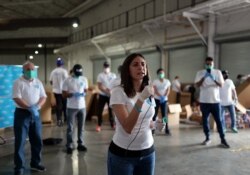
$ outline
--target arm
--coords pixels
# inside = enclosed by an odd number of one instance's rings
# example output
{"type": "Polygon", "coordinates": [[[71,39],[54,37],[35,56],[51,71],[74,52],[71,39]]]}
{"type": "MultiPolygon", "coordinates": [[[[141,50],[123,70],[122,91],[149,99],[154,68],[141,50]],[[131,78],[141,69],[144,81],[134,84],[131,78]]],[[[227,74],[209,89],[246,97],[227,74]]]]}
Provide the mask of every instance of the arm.
{"type": "Polygon", "coordinates": [[[29,108],[29,107],[28,103],[24,100],[20,98],[13,98],[13,100],[14,100],[17,105],[18,103],[18,107],[19,106],[22,108],[29,108]]]}
{"type": "Polygon", "coordinates": [[[168,87],[165,93],[165,96],[169,96],[170,91],[170,87],[168,87]]]}
{"type": "Polygon", "coordinates": [[[158,96],[162,96],[161,95],[158,91],[156,87],[157,86],[153,86],[155,94],[158,96]]]}
{"type": "Polygon", "coordinates": [[[73,96],[73,93],[69,93],[68,91],[63,90],[62,92],[62,96],[65,98],[69,98],[73,96]]]}
{"type": "Polygon", "coordinates": [[[205,77],[202,77],[199,81],[195,83],[198,87],[200,87],[204,81],[205,79],[205,77]]]}
{"type": "Polygon", "coordinates": [[[40,109],[44,104],[45,102],[47,97],[40,97],[39,101],[38,101],[37,105],[40,109]]]}
{"type": "MultiPolygon", "coordinates": [[[[140,113],[136,110],[136,108],[133,108],[131,112],[129,114],[128,112],[125,106],[126,105],[120,104],[113,104],[112,107],[113,111],[123,128],[128,134],[132,134],[131,133],[134,127],[135,126],[138,119],[140,113]]],[[[141,108],[143,103],[139,100],[137,100],[135,104],[136,107],[139,108],[141,108]]]]}
{"type": "Polygon", "coordinates": [[[104,86],[103,87],[102,83],[98,82],[98,87],[101,91],[105,92],[105,93],[110,95],[110,90],[104,86]]]}

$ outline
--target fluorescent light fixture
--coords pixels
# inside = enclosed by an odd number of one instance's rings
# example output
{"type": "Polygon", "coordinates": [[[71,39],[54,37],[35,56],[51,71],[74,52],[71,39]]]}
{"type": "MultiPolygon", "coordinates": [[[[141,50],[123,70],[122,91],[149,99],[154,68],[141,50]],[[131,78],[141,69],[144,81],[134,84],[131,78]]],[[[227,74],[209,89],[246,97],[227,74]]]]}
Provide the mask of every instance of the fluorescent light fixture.
{"type": "Polygon", "coordinates": [[[78,26],[78,23],[76,22],[75,22],[71,25],[75,28],[79,27],[78,26]]]}
{"type": "Polygon", "coordinates": [[[33,59],[34,58],[32,54],[31,56],[30,54],[29,59],[33,59]]]}
{"type": "Polygon", "coordinates": [[[38,54],[40,52],[37,50],[35,50],[35,54],[38,54]]]}
{"type": "Polygon", "coordinates": [[[40,48],[44,47],[43,46],[43,45],[39,43],[38,46],[40,48]]]}

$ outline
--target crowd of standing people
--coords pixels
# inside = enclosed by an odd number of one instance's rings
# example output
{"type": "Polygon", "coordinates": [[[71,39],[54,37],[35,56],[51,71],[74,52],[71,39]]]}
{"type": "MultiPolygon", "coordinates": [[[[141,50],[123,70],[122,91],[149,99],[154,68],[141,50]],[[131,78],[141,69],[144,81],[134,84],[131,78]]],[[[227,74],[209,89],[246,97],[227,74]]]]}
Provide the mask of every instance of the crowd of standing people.
{"type": "MultiPolygon", "coordinates": [[[[154,80],[150,80],[148,65],[143,55],[138,53],[133,53],[126,57],[123,63],[118,70],[120,77],[110,71],[110,63],[106,61],[103,64],[103,71],[98,74],[97,79],[97,84],[99,91],[99,96],[97,106],[97,112],[98,120],[95,130],[101,133],[103,121],[102,116],[105,105],[109,106],[108,107],[110,127],[115,130],[114,135],[108,149],[108,155],[107,166],[109,175],[130,175],[134,174],[153,175],[155,163],[155,152],[153,136],[156,128],[155,125],[156,118],[161,118],[164,124],[164,131],[166,135],[171,135],[170,129],[168,125],[168,97],[171,89],[177,93],[177,102],[180,102],[181,86],[178,75],[176,76],[172,83],[167,79],[163,68],[159,68],[156,73],[158,77],[154,80]],[[161,117],[158,112],[159,108],[161,111],[161,117]]],[[[28,61],[23,64],[23,75],[15,81],[13,88],[13,98],[16,104],[16,108],[14,116],[15,152],[14,156],[15,170],[15,175],[23,175],[25,158],[24,153],[24,149],[26,137],[28,134],[31,145],[31,159],[30,164],[32,170],[43,171],[47,169],[41,164],[42,138],[41,133],[42,127],[39,112],[47,97],[43,86],[37,76],[34,64],[28,61]]],[[[56,62],[57,67],[51,72],[50,79],[54,96],[56,100],[56,113],[57,125],[60,127],[67,123],[66,140],[66,153],[71,155],[74,150],[74,128],[76,122],[77,130],[77,150],[86,152],[87,148],[84,139],[84,131],[86,116],[86,104],[85,97],[89,87],[87,77],[84,76],[82,65],[76,64],[72,67],[70,75],[64,67],[63,59],[59,58],[56,62]]],[[[231,127],[232,131],[236,133],[238,132],[235,119],[235,105],[238,101],[237,96],[233,82],[229,79],[229,75],[228,71],[221,71],[214,68],[214,59],[208,56],[205,60],[205,69],[198,71],[195,77],[195,85],[200,88],[199,102],[202,115],[203,131],[205,135],[205,140],[201,143],[208,146],[211,142],[209,124],[209,118],[211,113],[215,120],[221,140],[221,145],[225,148],[231,148],[226,140],[225,135],[226,128],[224,116],[225,109],[229,110],[232,122],[231,127]]]]}

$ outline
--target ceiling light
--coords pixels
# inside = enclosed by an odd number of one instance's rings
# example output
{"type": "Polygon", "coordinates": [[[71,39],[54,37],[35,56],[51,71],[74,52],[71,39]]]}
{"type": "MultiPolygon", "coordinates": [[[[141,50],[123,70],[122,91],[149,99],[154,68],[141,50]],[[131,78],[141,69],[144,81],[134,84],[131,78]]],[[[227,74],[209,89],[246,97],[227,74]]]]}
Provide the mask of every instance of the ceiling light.
{"type": "Polygon", "coordinates": [[[42,44],[38,44],[39,49],[40,48],[44,46],[42,44]]]}
{"type": "Polygon", "coordinates": [[[34,58],[32,54],[31,56],[30,54],[29,59],[33,59],[34,58]]]}
{"type": "Polygon", "coordinates": [[[37,50],[36,49],[35,54],[38,54],[40,52],[37,50]]]}
{"type": "Polygon", "coordinates": [[[71,25],[75,28],[79,27],[78,26],[78,23],[76,22],[75,22],[71,25]]]}

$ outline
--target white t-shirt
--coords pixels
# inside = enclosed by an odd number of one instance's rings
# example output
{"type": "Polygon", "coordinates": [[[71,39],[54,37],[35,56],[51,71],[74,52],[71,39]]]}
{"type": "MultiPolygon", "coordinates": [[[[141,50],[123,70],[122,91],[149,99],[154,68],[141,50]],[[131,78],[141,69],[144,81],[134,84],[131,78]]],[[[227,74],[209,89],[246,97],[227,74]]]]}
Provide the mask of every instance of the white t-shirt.
{"type": "Polygon", "coordinates": [[[224,84],[223,85],[220,89],[220,95],[221,101],[221,105],[224,106],[232,105],[234,102],[232,97],[233,97],[232,91],[235,90],[235,86],[232,80],[230,79],[226,79],[224,84]]]}
{"type": "MultiPolygon", "coordinates": [[[[66,91],[70,93],[85,93],[85,90],[88,89],[88,82],[86,78],[87,77],[81,76],[77,78],[71,77],[69,77],[64,81],[63,86],[63,91],[66,91]]],[[[71,96],[73,97],[67,98],[67,108],[77,109],[81,109],[86,107],[85,101],[85,97],[83,96],[77,97],[71,96]]]]}
{"type": "Polygon", "coordinates": [[[121,83],[121,78],[119,77],[115,77],[117,78],[113,79],[112,83],[111,81],[110,89],[114,89],[113,88],[120,85],[121,83]]]}
{"type": "MultiPolygon", "coordinates": [[[[40,98],[43,97],[47,97],[43,86],[40,80],[36,79],[36,78],[31,81],[29,81],[22,77],[18,78],[20,79],[15,80],[13,87],[13,93],[12,97],[15,98],[19,98],[24,100],[30,106],[37,104],[40,98]]],[[[17,103],[16,106],[16,107],[21,108],[17,103]]]]}
{"type": "Polygon", "coordinates": [[[58,94],[62,94],[62,87],[63,83],[68,76],[68,74],[67,70],[61,67],[58,67],[56,68],[51,72],[50,77],[50,81],[52,81],[52,84],[53,92],[58,94]]]}
{"type": "MultiPolygon", "coordinates": [[[[162,83],[159,79],[155,79],[153,82],[153,86],[155,86],[160,95],[163,96],[166,92],[167,89],[170,88],[171,84],[169,80],[167,79],[163,79],[162,83]]],[[[154,97],[156,99],[160,100],[160,96],[159,96],[155,94],[154,97]]],[[[165,99],[168,100],[168,98],[166,95],[165,99]]]]}
{"type": "MultiPolygon", "coordinates": [[[[111,72],[107,73],[102,72],[100,73],[99,73],[97,78],[97,82],[100,83],[105,87],[111,90],[112,88],[112,82],[116,77],[116,75],[115,74],[111,72]]],[[[101,90],[100,93],[102,95],[108,96],[109,95],[103,92],[101,90]]]]}
{"type": "MultiPolygon", "coordinates": [[[[220,95],[219,91],[220,87],[217,85],[216,84],[213,79],[209,77],[205,78],[205,79],[200,87],[200,92],[199,101],[202,103],[219,103],[220,101],[220,95]]],[[[216,81],[222,84],[224,83],[224,80],[220,70],[214,69],[212,69],[211,72],[211,74],[215,77],[216,81]]],[[[204,69],[205,70],[198,71],[195,78],[195,83],[199,82],[205,75],[207,71],[204,69]]]]}
{"type": "MultiPolygon", "coordinates": [[[[115,118],[116,126],[116,130],[114,135],[113,138],[113,142],[120,147],[125,149],[134,150],[140,150],[149,148],[153,145],[154,141],[152,135],[150,127],[150,121],[151,121],[155,111],[154,106],[155,108],[155,102],[153,98],[151,98],[151,103],[149,99],[145,100],[142,107],[142,111],[140,114],[136,124],[131,133],[132,134],[129,134],[125,131],[116,116],[115,118]],[[128,148],[128,146],[131,142],[133,143],[128,148]],[[131,141],[135,138],[136,136],[136,138],[133,142],[131,141]]],[[[110,103],[111,108],[113,104],[124,104],[127,110],[129,114],[133,108],[135,103],[138,99],[139,93],[133,98],[128,98],[128,97],[125,93],[122,87],[118,86],[113,89],[111,94],[110,103]]]]}
{"type": "Polygon", "coordinates": [[[179,92],[180,92],[181,85],[179,80],[177,79],[176,79],[172,81],[172,90],[178,93],[179,92]]]}

